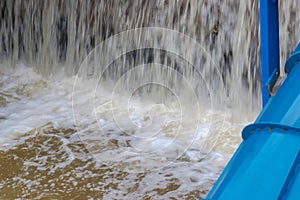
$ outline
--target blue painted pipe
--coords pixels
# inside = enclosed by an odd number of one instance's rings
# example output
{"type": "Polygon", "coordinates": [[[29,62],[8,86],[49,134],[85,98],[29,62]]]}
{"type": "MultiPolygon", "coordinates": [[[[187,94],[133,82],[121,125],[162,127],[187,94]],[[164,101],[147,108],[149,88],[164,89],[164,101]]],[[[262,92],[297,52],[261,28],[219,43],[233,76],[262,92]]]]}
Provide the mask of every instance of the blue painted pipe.
{"type": "Polygon", "coordinates": [[[294,52],[287,61],[285,66],[285,70],[288,74],[287,78],[276,94],[277,95],[271,97],[258,117],[254,124],[245,127],[242,133],[243,141],[208,195],[206,199],[233,200],[238,199],[245,200],[288,199],[286,200],[300,199],[300,61],[300,43],[294,52]]]}
{"type": "Polygon", "coordinates": [[[262,75],[262,102],[264,107],[270,98],[270,94],[269,90],[271,90],[274,85],[279,74],[279,65],[280,61],[279,46],[279,39],[278,6],[278,0],[260,0],[260,16],[261,38],[261,53],[262,75]]]}

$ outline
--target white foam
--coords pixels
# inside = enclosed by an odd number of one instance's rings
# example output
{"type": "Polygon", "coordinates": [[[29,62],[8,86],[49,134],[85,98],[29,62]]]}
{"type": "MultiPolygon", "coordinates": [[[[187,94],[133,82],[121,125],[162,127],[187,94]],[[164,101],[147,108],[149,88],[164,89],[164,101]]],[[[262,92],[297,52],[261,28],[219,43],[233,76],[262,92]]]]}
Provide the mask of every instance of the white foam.
{"type": "Polygon", "coordinates": [[[7,103],[5,107],[0,107],[0,114],[3,120],[0,120],[0,143],[3,145],[10,142],[15,139],[17,139],[20,135],[51,122],[58,127],[62,127],[69,128],[73,126],[71,100],[70,95],[72,88],[72,78],[66,78],[60,81],[47,80],[39,75],[31,68],[20,65],[14,70],[6,70],[0,80],[3,85],[1,89],[3,94],[12,96],[14,98],[7,98],[7,103]],[[71,82],[69,85],[68,81],[71,82]]]}
{"type": "MultiPolygon", "coordinates": [[[[230,121],[224,126],[224,120],[230,120],[228,114],[219,112],[211,111],[205,113],[194,115],[187,113],[182,114],[175,104],[168,104],[168,107],[162,104],[157,104],[150,101],[145,103],[138,99],[133,100],[130,104],[124,104],[123,96],[118,96],[114,100],[114,105],[109,100],[109,92],[101,90],[95,102],[94,83],[87,80],[83,83],[77,85],[75,90],[73,90],[74,78],[52,79],[46,79],[40,76],[30,68],[20,65],[14,70],[7,70],[1,78],[3,93],[11,95],[16,98],[9,99],[7,105],[1,108],[1,117],[6,119],[0,121],[0,141],[2,145],[13,141],[23,134],[34,129],[42,126],[50,122],[56,127],[65,128],[74,128],[73,113],[79,124],[79,133],[84,137],[87,131],[95,132],[89,136],[99,139],[99,129],[104,132],[111,129],[118,133],[125,131],[135,134],[130,139],[134,149],[142,149],[146,152],[151,152],[161,148],[170,153],[176,151],[182,152],[191,145],[198,148],[202,145],[201,140],[220,134],[225,129],[233,125],[230,121]],[[214,129],[219,130],[213,134],[211,125],[215,125],[214,129]],[[72,110],[72,91],[73,93],[73,106],[75,110],[72,110]],[[32,87],[25,91],[24,88],[28,88],[32,87]],[[169,147],[166,149],[161,147],[169,147]]],[[[120,139],[120,135],[114,134],[115,139],[120,139]]]]}
{"type": "MultiPolygon", "coordinates": [[[[105,192],[103,199],[125,198],[130,199],[138,198],[138,194],[148,194],[155,198],[162,198],[167,199],[173,197],[179,198],[181,193],[186,193],[200,186],[208,190],[229,158],[227,152],[231,153],[237,146],[239,141],[232,143],[216,139],[225,132],[230,134],[226,137],[230,140],[240,135],[240,130],[246,122],[242,123],[235,123],[231,121],[230,113],[211,110],[196,114],[180,110],[175,103],[163,104],[136,98],[128,103],[124,99],[123,94],[116,94],[113,104],[110,98],[110,92],[99,88],[95,91],[94,82],[87,80],[73,87],[75,77],[65,78],[59,80],[51,78],[46,79],[40,76],[31,69],[24,66],[19,66],[14,70],[6,70],[0,80],[2,93],[13,96],[7,99],[7,104],[0,108],[2,120],[0,120],[0,142],[2,147],[8,148],[16,143],[23,143],[26,139],[36,137],[39,132],[38,128],[50,123],[53,128],[76,129],[77,133],[73,134],[71,138],[67,138],[60,134],[46,133],[49,138],[56,139],[60,142],[57,149],[52,149],[52,144],[47,140],[39,147],[49,154],[45,156],[38,156],[34,159],[24,161],[24,167],[35,167],[40,171],[49,170],[48,175],[66,167],[77,158],[87,163],[75,169],[77,178],[84,179],[98,175],[86,169],[92,164],[97,168],[102,167],[103,162],[116,169],[135,173],[130,173],[121,180],[115,180],[108,175],[107,183],[116,182],[121,189],[105,192]],[[93,153],[95,160],[89,161],[92,155],[72,152],[68,145],[81,141],[85,144],[88,150],[93,153]],[[167,188],[169,184],[179,184],[178,189],[168,192],[162,196],[155,191],[156,189],[167,188]],[[137,183],[136,191],[128,193],[135,184],[134,180],[139,173],[145,173],[145,177],[137,183]],[[217,149],[220,153],[210,152],[213,148],[217,149]],[[50,156],[53,161],[52,165],[47,162],[50,156]],[[95,99],[94,91],[98,92],[97,99],[95,99]],[[21,136],[31,131],[31,135],[21,136]],[[62,155],[58,160],[54,155],[62,155]],[[26,74],[29,78],[24,78],[22,74],[26,74]]],[[[85,187],[94,191],[103,191],[102,187],[93,183],[85,187]]],[[[18,178],[28,185],[28,190],[39,182],[29,183],[27,179],[18,178]]],[[[69,182],[75,187],[80,184],[70,178],[69,182]]],[[[69,171],[65,176],[70,177],[69,171]]],[[[55,183],[48,183],[54,187],[55,183]]]]}

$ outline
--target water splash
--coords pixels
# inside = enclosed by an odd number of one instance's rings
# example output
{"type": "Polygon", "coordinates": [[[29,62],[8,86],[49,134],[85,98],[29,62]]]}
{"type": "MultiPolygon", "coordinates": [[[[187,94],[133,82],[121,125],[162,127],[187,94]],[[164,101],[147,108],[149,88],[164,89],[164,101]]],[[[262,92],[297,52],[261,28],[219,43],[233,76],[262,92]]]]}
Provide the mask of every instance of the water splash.
{"type": "MultiPolygon", "coordinates": [[[[73,2],[65,0],[43,1],[28,0],[30,1],[1,1],[1,43],[0,54],[2,62],[8,62],[8,66],[14,66],[19,62],[23,62],[29,66],[34,66],[41,73],[49,76],[62,68],[67,75],[76,74],[81,62],[96,45],[113,35],[131,29],[145,27],[161,27],[178,31],[196,40],[210,55],[217,66],[215,70],[220,70],[223,82],[227,90],[227,95],[232,105],[239,110],[243,109],[247,114],[260,107],[259,99],[260,89],[259,79],[260,75],[259,58],[258,1],[237,2],[232,0],[222,1],[129,1],[88,1],[84,2],[78,1],[73,2]]],[[[164,53],[156,52],[148,57],[160,58],[160,62],[168,61],[168,66],[175,68],[178,63],[164,53]]],[[[147,63],[144,53],[135,56],[134,62],[138,63],[142,61],[147,63]]],[[[193,52],[193,48],[187,48],[188,52],[193,52]]],[[[207,64],[206,69],[213,68],[207,64]]],[[[210,80],[216,79],[212,74],[210,80]]],[[[120,73],[116,69],[113,73],[120,73]]]]}
{"type": "MultiPolygon", "coordinates": [[[[80,1],[58,0],[48,1],[24,0],[0,1],[0,130],[1,156],[0,190],[3,198],[82,197],[98,197],[104,199],[120,198],[124,199],[145,198],[194,198],[204,197],[233,152],[241,141],[240,132],[244,125],[255,118],[260,106],[259,6],[258,0],[241,2],[233,0],[173,1],[162,0],[158,1],[80,1]],[[169,30],[152,38],[150,47],[123,52],[106,67],[99,65],[107,56],[133,45],[138,37],[147,38],[147,31],[134,38],[130,37],[111,43],[107,51],[98,51],[100,46],[118,35],[148,27],[171,30],[183,35],[201,46],[202,50],[197,51],[193,43],[176,41],[169,30]],[[142,152],[154,156],[147,160],[145,156],[132,156],[131,153],[142,152]],[[167,41],[166,48],[154,48],[167,41]],[[181,54],[167,50],[176,48],[181,50],[181,54]],[[158,152],[165,146],[169,147],[166,152],[158,152]],[[72,114],[72,99],[76,110],[72,114]],[[154,80],[160,84],[146,84],[154,80]],[[97,160],[90,153],[101,156],[97,160]],[[162,168],[157,169],[158,162],[162,168]],[[113,164],[114,168],[105,164],[113,164]],[[194,105],[200,105],[196,110],[194,105]]],[[[280,3],[281,66],[298,41],[297,36],[299,29],[298,1],[288,0],[280,3]]]]}

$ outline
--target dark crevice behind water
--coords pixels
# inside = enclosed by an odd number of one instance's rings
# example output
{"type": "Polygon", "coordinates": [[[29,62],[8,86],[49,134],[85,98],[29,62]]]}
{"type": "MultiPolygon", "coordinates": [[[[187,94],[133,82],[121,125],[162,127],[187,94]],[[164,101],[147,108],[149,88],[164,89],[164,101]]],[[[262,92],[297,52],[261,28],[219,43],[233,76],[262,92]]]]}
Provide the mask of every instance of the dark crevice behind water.
{"type": "MultiPolygon", "coordinates": [[[[259,79],[260,75],[259,50],[259,6],[258,1],[241,2],[232,0],[212,1],[106,1],[96,1],[92,0],[82,1],[58,0],[49,1],[35,0],[14,0],[0,2],[1,19],[0,24],[1,29],[0,34],[1,42],[0,52],[1,62],[10,63],[6,66],[14,67],[18,63],[23,62],[28,66],[32,66],[42,74],[47,76],[54,73],[63,68],[66,75],[76,74],[81,63],[91,50],[98,44],[111,36],[127,30],[144,27],[161,27],[178,31],[196,40],[207,52],[216,64],[217,68],[209,71],[220,71],[223,83],[227,89],[227,95],[234,106],[242,100],[238,96],[243,96],[242,102],[247,102],[248,106],[240,105],[240,109],[252,110],[260,107],[259,93],[260,84],[259,79]]],[[[153,51],[141,50],[143,55],[134,59],[135,63],[140,63],[139,59],[149,61],[149,55],[153,57],[153,51]]],[[[175,61],[170,66],[180,71],[185,66],[179,66],[175,61]]],[[[161,52],[155,51],[156,54],[160,54],[160,63],[167,59],[161,52]]],[[[214,68],[207,63],[204,68],[214,68]]],[[[210,80],[216,79],[212,73],[210,80]]]]}
{"type": "MultiPolygon", "coordinates": [[[[194,1],[169,1],[165,0],[155,1],[103,1],[91,0],[81,1],[59,0],[48,1],[38,0],[2,0],[0,4],[0,34],[1,42],[0,55],[2,61],[8,61],[12,66],[21,61],[34,66],[41,72],[45,74],[53,72],[58,65],[65,67],[67,73],[76,73],[79,65],[83,59],[97,44],[113,35],[129,29],[152,26],[172,29],[184,33],[198,41],[213,57],[218,64],[224,80],[228,82],[229,76],[239,66],[234,66],[234,60],[241,60],[239,64],[241,83],[249,88],[252,83],[256,91],[260,74],[259,65],[259,0],[242,2],[232,0],[194,1]],[[245,46],[245,51],[240,59],[234,56],[235,48],[245,46]],[[249,82],[249,77],[256,81],[249,82]]],[[[299,40],[295,34],[299,28],[298,17],[296,9],[298,5],[297,1],[280,1],[280,20],[282,48],[281,46],[282,64],[295,45],[299,40]]]]}

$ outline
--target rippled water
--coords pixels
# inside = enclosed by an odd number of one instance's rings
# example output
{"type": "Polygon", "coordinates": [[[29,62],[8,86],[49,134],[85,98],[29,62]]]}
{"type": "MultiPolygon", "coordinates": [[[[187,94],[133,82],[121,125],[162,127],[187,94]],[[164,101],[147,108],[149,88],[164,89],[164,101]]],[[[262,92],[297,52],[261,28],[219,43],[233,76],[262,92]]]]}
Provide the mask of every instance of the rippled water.
{"type": "MultiPolygon", "coordinates": [[[[237,2],[233,1],[151,1],[144,3],[137,1],[97,1],[75,2],[60,0],[56,1],[1,1],[1,21],[0,121],[0,199],[7,199],[197,199],[206,195],[241,141],[240,133],[244,126],[254,120],[260,108],[258,1],[237,2]],[[163,28],[156,32],[146,31],[137,35],[129,33],[125,39],[122,31],[137,28],[154,26],[163,28]],[[130,50],[133,43],[137,47],[151,44],[151,48],[130,50]],[[181,35],[168,30],[178,31],[187,37],[181,35]],[[148,41],[149,34],[154,37],[148,41]]],[[[281,41],[291,41],[280,50],[284,60],[297,41],[295,31],[299,29],[298,16],[294,11],[298,4],[288,0],[286,4],[281,3],[281,41]]]]}
{"type": "MultiPolygon", "coordinates": [[[[161,109],[161,105],[157,104],[156,116],[150,117],[172,120],[173,113],[173,123],[166,123],[162,134],[156,136],[154,140],[148,140],[146,146],[139,137],[134,137],[121,131],[113,123],[113,119],[108,114],[111,108],[103,106],[99,111],[105,126],[100,130],[95,120],[87,121],[83,127],[74,127],[73,122],[72,103],[73,77],[61,79],[57,78],[43,78],[30,68],[23,66],[1,72],[1,119],[0,123],[1,131],[1,160],[0,189],[2,198],[85,198],[89,197],[105,199],[131,199],[135,198],[148,199],[188,198],[193,199],[204,196],[208,191],[228,160],[231,154],[240,142],[239,133],[244,124],[231,122],[229,117],[217,111],[198,116],[202,121],[200,131],[207,133],[209,121],[215,121],[221,136],[217,142],[211,134],[206,141],[216,142],[212,152],[207,153],[204,148],[202,133],[197,133],[198,139],[190,133],[195,128],[191,125],[187,125],[178,135],[179,140],[174,140],[174,130],[178,129],[176,122],[176,115],[170,110],[161,109]],[[167,145],[169,151],[162,152],[149,156],[153,149],[161,149],[161,145],[167,145]],[[141,144],[145,154],[132,155],[135,151],[125,148],[141,149],[141,144]],[[181,152],[180,148],[190,144],[189,149],[181,152]],[[111,150],[112,157],[103,154],[106,150],[111,150]],[[194,140],[191,145],[191,135],[194,140]]],[[[131,108],[137,112],[142,110],[145,114],[136,117],[136,121],[147,122],[147,108],[138,106],[143,104],[136,99],[134,104],[131,108]]],[[[90,91],[85,88],[80,95],[83,102],[89,101],[88,95],[90,91]]],[[[150,127],[161,126],[160,121],[153,120],[150,127]]],[[[185,118],[182,123],[192,123],[196,120],[185,118]]],[[[120,107],[116,114],[124,112],[120,107]]]]}

